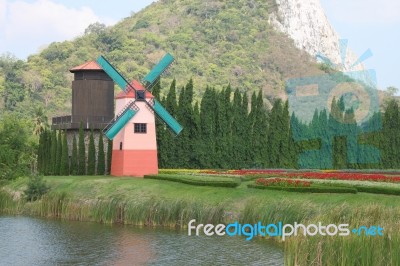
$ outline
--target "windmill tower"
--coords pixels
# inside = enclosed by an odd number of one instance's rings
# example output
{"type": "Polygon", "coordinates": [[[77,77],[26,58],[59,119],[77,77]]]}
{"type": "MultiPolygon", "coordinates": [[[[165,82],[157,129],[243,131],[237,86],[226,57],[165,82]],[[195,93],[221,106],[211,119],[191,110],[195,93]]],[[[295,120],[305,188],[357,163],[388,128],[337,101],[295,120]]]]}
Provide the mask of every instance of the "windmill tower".
{"type": "Polygon", "coordinates": [[[113,144],[111,168],[111,175],[116,176],[137,176],[142,177],[148,174],[158,174],[157,150],[155,120],[155,114],[177,135],[182,131],[182,127],[168,112],[150,92],[151,88],[158,82],[160,77],[175,59],[168,53],[145,77],[142,84],[135,80],[128,82],[102,55],[97,59],[97,63],[114,81],[123,91],[116,98],[115,118],[102,130],[108,139],[113,140],[113,144]]]}

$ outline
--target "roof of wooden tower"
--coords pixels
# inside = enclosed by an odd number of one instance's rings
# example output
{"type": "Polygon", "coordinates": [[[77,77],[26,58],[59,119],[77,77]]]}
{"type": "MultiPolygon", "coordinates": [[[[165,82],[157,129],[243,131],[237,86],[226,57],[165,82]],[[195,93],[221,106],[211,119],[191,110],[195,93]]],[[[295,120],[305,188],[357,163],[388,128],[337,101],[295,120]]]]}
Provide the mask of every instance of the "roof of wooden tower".
{"type": "Polygon", "coordinates": [[[70,70],[71,74],[72,73],[80,71],[103,71],[103,69],[98,65],[96,61],[90,61],[75,67],[71,69],[70,70]]]}

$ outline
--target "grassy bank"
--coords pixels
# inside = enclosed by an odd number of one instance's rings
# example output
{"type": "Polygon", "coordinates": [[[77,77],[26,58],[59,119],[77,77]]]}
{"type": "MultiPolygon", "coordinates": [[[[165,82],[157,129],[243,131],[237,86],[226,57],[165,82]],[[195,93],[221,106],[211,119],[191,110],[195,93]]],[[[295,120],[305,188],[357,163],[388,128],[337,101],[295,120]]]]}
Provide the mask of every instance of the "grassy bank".
{"type": "Polygon", "coordinates": [[[384,228],[385,237],[295,237],[287,239],[284,244],[286,264],[290,265],[400,265],[399,225],[400,217],[400,197],[365,193],[349,194],[315,194],[268,190],[250,189],[245,182],[236,188],[200,186],[196,186],[162,180],[126,178],[98,177],[45,177],[52,190],[41,200],[32,203],[24,201],[22,194],[28,182],[28,178],[21,178],[2,186],[0,194],[0,211],[4,213],[42,216],[84,221],[94,221],[106,223],[120,223],[137,225],[185,227],[190,219],[196,219],[198,223],[228,223],[237,220],[243,223],[255,223],[259,221],[266,223],[276,223],[280,221],[293,224],[295,222],[307,224],[321,222],[327,224],[349,223],[350,227],[379,225],[384,228]]]}

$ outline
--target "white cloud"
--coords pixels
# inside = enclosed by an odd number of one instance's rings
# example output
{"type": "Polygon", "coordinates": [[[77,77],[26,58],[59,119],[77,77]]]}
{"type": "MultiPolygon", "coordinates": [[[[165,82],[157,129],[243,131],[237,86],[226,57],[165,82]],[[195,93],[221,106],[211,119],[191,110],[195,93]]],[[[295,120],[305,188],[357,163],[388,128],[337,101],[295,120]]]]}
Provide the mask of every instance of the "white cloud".
{"type": "Polygon", "coordinates": [[[75,8],[69,8],[61,4],[56,3],[50,0],[39,0],[32,2],[28,2],[21,0],[14,1],[0,0],[0,44],[0,53],[9,50],[21,57],[25,56],[36,51],[39,46],[55,41],[62,41],[66,39],[70,39],[84,32],[85,28],[90,24],[99,21],[103,21],[97,17],[93,10],[87,7],[75,8]]]}
{"type": "Polygon", "coordinates": [[[327,13],[331,14],[338,20],[343,22],[354,23],[368,23],[375,24],[373,23],[391,24],[400,22],[400,1],[392,0],[382,0],[378,1],[374,0],[334,0],[336,1],[328,0],[321,0],[322,4],[325,8],[327,13]]]}

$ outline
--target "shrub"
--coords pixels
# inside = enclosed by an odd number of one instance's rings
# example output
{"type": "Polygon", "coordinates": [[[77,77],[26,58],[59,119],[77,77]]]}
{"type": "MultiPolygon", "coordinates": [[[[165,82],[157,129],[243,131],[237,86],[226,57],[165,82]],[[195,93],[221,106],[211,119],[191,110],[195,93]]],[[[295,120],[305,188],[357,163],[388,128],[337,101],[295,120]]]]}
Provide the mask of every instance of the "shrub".
{"type": "Polygon", "coordinates": [[[43,178],[42,176],[36,175],[31,177],[28,184],[28,188],[24,191],[25,198],[29,201],[35,201],[39,199],[49,191],[49,187],[46,182],[43,178]]]}
{"type": "Polygon", "coordinates": [[[177,175],[170,175],[163,174],[159,175],[148,175],[143,178],[150,179],[154,179],[170,181],[182,183],[192,185],[202,186],[225,187],[236,187],[241,183],[236,181],[231,178],[223,178],[203,176],[199,176],[177,175]]]}

